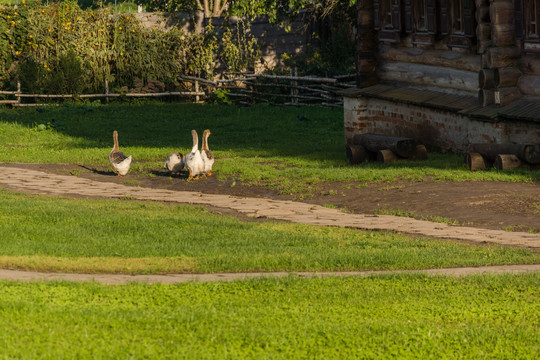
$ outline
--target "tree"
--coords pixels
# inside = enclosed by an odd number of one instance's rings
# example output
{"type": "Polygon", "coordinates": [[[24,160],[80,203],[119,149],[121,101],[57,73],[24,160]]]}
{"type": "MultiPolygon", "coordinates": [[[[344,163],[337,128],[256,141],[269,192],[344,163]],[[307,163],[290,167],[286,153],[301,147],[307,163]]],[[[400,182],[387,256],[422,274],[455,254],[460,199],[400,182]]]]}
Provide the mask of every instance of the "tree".
{"type": "Polygon", "coordinates": [[[335,11],[353,6],[357,0],[246,0],[140,0],[149,10],[170,11],[186,11],[199,10],[203,11],[205,17],[220,17],[226,15],[249,16],[266,15],[274,22],[281,22],[285,20],[295,18],[301,10],[320,16],[327,16],[335,11]]]}
{"type": "Polygon", "coordinates": [[[201,0],[196,0],[198,9],[204,11],[205,17],[220,17],[227,8],[229,4],[229,0],[201,0]]]}
{"type": "Polygon", "coordinates": [[[141,0],[141,3],[146,6],[147,9],[153,11],[187,11],[200,10],[204,12],[204,16],[208,18],[211,17],[220,17],[228,8],[230,0],[141,0]]]}

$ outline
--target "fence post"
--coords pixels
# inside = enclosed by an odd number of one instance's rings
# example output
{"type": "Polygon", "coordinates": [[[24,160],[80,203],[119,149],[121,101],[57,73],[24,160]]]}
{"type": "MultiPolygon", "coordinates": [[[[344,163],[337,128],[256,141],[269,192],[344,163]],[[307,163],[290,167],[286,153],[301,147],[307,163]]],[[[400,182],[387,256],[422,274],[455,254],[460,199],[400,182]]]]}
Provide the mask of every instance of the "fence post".
{"type": "MultiPolygon", "coordinates": [[[[295,88],[298,86],[298,81],[296,80],[292,80],[291,85],[291,103],[296,104],[298,103],[298,99],[297,97],[298,93],[298,89],[295,88]]],[[[293,74],[293,69],[290,70],[290,76],[298,77],[298,70],[295,66],[294,71],[294,73],[293,74]]]]}
{"type": "Polygon", "coordinates": [[[21,84],[19,80],[17,82],[17,96],[16,94],[17,100],[17,105],[20,105],[21,103],[21,95],[20,97],[21,91],[21,84]]]}
{"type": "Polygon", "coordinates": [[[199,103],[200,101],[200,97],[198,93],[199,93],[199,83],[196,79],[194,83],[196,95],[195,99],[196,103],[199,103]]]}
{"type": "Polygon", "coordinates": [[[106,102],[108,105],[109,101],[109,85],[108,80],[105,80],[105,88],[106,102]]]}

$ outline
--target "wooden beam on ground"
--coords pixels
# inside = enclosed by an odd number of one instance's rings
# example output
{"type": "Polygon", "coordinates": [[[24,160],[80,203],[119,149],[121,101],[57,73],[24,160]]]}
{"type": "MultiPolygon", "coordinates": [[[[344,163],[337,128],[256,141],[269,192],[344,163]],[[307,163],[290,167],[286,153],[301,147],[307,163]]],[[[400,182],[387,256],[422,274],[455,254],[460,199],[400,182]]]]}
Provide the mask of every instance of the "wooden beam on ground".
{"type": "Polygon", "coordinates": [[[353,137],[353,144],[363,146],[368,150],[374,152],[389,149],[397,155],[404,158],[408,158],[413,155],[416,147],[415,141],[413,139],[396,137],[379,134],[365,133],[367,134],[358,134],[353,137]]]}

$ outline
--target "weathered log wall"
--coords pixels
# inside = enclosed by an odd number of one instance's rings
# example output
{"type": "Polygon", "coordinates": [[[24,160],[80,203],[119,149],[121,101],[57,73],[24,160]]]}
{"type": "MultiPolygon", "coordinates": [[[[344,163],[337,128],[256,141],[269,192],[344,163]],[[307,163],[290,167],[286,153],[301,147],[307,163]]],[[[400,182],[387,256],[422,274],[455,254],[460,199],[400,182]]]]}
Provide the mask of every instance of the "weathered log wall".
{"type": "Polygon", "coordinates": [[[403,62],[380,61],[377,73],[380,79],[392,82],[396,82],[425,87],[429,89],[436,89],[440,91],[456,91],[474,94],[476,95],[478,90],[478,72],[458,70],[453,68],[435,66],[420,64],[414,64],[403,62]]]}
{"type": "Polygon", "coordinates": [[[527,95],[536,96],[540,96],[540,54],[526,54],[520,58],[519,65],[519,69],[523,74],[519,79],[518,83],[518,87],[523,94],[527,95]]]}

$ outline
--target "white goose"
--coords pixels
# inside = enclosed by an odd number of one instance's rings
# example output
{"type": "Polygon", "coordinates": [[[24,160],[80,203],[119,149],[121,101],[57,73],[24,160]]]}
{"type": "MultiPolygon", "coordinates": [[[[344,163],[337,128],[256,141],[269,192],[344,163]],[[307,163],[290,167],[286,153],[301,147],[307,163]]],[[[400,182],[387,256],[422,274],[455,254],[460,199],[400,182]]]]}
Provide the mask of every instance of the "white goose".
{"type": "Polygon", "coordinates": [[[205,129],[203,133],[202,139],[203,141],[201,149],[201,156],[203,160],[204,166],[204,173],[209,176],[213,175],[212,174],[212,170],[215,159],[211,150],[209,149],[208,144],[208,138],[211,133],[209,129],[205,129]]]}
{"type": "Polygon", "coordinates": [[[193,130],[191,131],[193,139],[193,145],[191,153],[187,154],[185,158],[185,165],[189,171],[189,175],[188,179],[197,180],[199,176],[203,173],[204,169],[204,163],[200,152],[198,149],[198,136],[197,131],[193,130]]]}
{"type": "Polygon", "coordinates": [[[113,134],[114,145],[113,148],[109,154],[108,158],[114,172],[119,176],[125,176],[128,172],[130,168],[130,165],[132,161],[132,156],[126,156],[123,152],[119,150],[118,141],[118,132],[115,130],[113,134]]]}
{"type": "Polygon", "coordinates": [[[184,161],[184,157],[181,153],[177,152],[172,152],[168,154],[168,155],[163,168],[167,168],[172,174],[177,173],[178,173],[183,169],[185,164],[184,161]]]}

